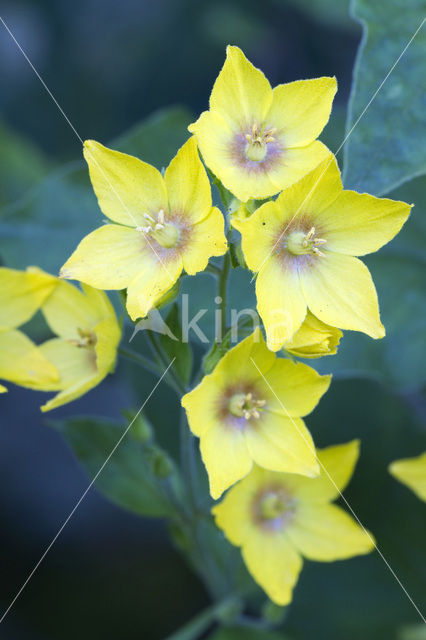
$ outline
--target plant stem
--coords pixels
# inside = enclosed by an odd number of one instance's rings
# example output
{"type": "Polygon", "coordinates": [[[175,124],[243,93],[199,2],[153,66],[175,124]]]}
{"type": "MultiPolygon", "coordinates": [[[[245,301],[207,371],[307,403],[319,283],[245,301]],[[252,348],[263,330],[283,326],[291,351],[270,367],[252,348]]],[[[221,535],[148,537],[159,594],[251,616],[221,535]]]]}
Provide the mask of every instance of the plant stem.
{"type": "Polygon", "coordinates": [[[119,347],[118,353],[126,359],[139,365],[157,376],[161,376],[163,372],[161,368],[155,363],[150,360],[143,355],[133,351],[124,347],[119,347]]]}
{"type": "Polygon", "coordinates": [[[196,616],[179,630],[166,638],[166,640],[197,640],[200,636],[202,634],[210,628],[210,626],[235,606],[239,602],[235,597],[230,597],[206,609],[196,616]]]}
{"type": "Polygon", "coordinates": [[[228,280],[229,272],[231,264],[229,252],[225,254],[223,261],[222,267],[218,282],[218,295],[221,299],[220,304],[221,332],[221,340],[226,332],[226,321],[227,299],[228,280]]]}
{"type": "MultiPolygon", "coordinates": [[[[168,355],[166,354],[161,346],[156,339],[154,335],[151,331],[147,331],[146,334],[153,352],[160,364],[166,369],[170,363],[168,355]]],[[[183,395],[188,391],[185,385],[175,373],[172,365],[165,379],[169,379],[169,383],[172,385],[179,396],[183,395]]]]}

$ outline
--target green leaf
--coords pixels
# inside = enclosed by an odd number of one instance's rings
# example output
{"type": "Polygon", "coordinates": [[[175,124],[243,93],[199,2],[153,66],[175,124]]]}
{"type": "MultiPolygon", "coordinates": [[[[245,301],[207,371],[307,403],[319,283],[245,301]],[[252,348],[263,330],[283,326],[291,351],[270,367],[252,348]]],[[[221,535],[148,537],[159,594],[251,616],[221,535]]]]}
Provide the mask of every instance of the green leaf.
{"type": "Polygon", "coordinates": [[[29,189],[43,180],[51,169],[50,163],[43,153],[28,141],[23,139],[19,135],[7,128],[4,124],[0,123],[0,145],[2,156],[4,160],[0,174],[0,207],[19,198],[29,189]]]}
{"type": "Polygon", "coordinates": [[[231,344],[231,331],[228,331],[224,336],[222,341],[219,342],[215,340],[211,348],[205,355],[203,359],[203,369],[205,374],[210,374],[214,369],[223,356],[225,355],[230,348],[231,344]]]}
{"type": "Polygon", "coordinates": [[[173,367],[181,380],[187,385],[191,377],[192,365],[192,352],[189,342],[182,342],[182,330],[180,320],[179,304],[174,303],[171,308],[165,320],[167,326],[176,338],[176,340],[165,334],[160,336],[160,341],[161,345],[168,355],[171,361],[175,358],[173,367]]]}
{"type": "MultiPolygon", "coordinates": [[[[56,171],[45,181],[27,193],[17,202],[9,205],[0,210],[0,256],[9,267],[23,268],[29,265],[36,265],[52,273],[57,273],[62,265],[85,235],[102,224],[103,218],[91,186],[86,165],[80,160],[69,164],[56,171]]],[[[191,120],[191,115],[184,108],[172,107],[153,115],[110,144],[115,149],[136,155],[160,168],[167,165],[179,147],[188,137],[187,126],[191,120]]]]}
{"type": "Polygon", "coordinates": [[[385,2],[375,2],[371,0],[353,0],[352,8],[353,16],[363,24],[363,36],[354,69],[353,84],[347,119],[347,134],[357,121],[387,74],[391,73],[350,135],[344,147],[344,172],[343,176],[345,187],[378,195],[390,192],[399,185],[426,172],[426,148],[423,140],[426,123],[426,113],[424,97],[424,62],[426,54],[426,27],[420,30],[398,62],[399,57],[426,15],[426,0],[389,0],[385,2]]]}
{"type": "Polygon", "coordinates": [[[288,636],[283,634],[256,628],[233,626],[235,627],[224,628],[220,629],[211,635],[209,636],[209,640],[285,640],[289,638],[288,636]]]}
{"type": "Polygon", "coordinates": [[[162,480],[165,475],[169,476],[176,491],[179,491],[179,481],[173,463],[167,454],[158,447],[150,443],[142,443],[129,431],[109,459],[110,455],[123,433],[123,426],[105,418],[95,417],[75,417],[50,422],[51,425],[59,430],[68,442],[73,452],[91,478],[95,477],[108,458],[107,463],[97,478],[95,484],[99,491],[112,501],[125,509],[144,516],[160,517],[173,515],[173,511],[162,480]],[[164,464],[168,464],[168,473],[164,474],[164,464]]]}

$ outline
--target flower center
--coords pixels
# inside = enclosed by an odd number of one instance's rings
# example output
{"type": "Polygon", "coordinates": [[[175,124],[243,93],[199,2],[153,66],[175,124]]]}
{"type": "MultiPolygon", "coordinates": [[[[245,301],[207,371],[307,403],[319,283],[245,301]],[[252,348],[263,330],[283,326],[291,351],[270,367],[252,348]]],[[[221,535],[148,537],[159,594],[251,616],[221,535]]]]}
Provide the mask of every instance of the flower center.
{"type": "Polygon", "coordinates": [[[243,417],[247,420],[253,417],[257,419],[260,417],[259,409],[266,404],[266,400],[256,399],[254,398],[252,392],[246,394],[242,393],[234,394],[231,398],[229,404],[229,409],[232,414],[238,417],[243,417]]]}
{"type": "Polygon", "coordinates": [[[93,331],[86,329],[77,328],[77,331],[80,337],[79,338],[71,339],[67,340],[68,343],[81,348],[87,348],[94,347],[97,342],[97,336],[93,331]]]}
{"type": "Polygon", "coordinates": [[[284,488],[276,488],[262,493],[257,498],[255,504],[255,517],[257,522],[268,529],[280,529],[289,523],[293,517],[295,510],[295,501],[287,492],[284,488]]]}
{"type": "Polygon", "coordinates": [[[250,160],[258,162],[262,161],[265,157],[267,152],[267,143],[275,141],[273,135],[277,129],[264,130],[264,124],[262,127],[258,127],[258,125],[254,124],[251,132],[245,135],[247,142],[245,150],[246,155],[250,160]]]}
{"type": "Polygon", "coordinates": [[[302,231],[292,231],[288,236],[286,246],[288,251],[294,255],[310,254],[314,254],[318,256],[325,257],[325,255],[318,247],[325,244],[327,240],[315,237],[315,227],[312,227],[309,232],[305,233],[302,231]]]}
{"type": "Polygon", "coordinates": [[[136,230],[141,231],[146,235],[150,235],[152,237],[164,248],[170,248],[176,246],[178,242],[180,233],[178,228],[174,224],[165,221],[164,209],[161,209],[155,218],[145,212],[144,217],[148,223],[145,227],[136,227],[136,230]]]}

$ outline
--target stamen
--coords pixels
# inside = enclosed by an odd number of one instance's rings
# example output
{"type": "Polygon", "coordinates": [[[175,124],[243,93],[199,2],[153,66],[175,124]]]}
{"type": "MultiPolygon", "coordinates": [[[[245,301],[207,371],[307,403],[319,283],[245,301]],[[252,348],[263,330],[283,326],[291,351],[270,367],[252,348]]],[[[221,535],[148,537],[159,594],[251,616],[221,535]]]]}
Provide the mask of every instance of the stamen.
{"type": "Polygon", "coordinates": [[[277,132],[275,128],[266,130],[264,124],[260,127],[253,123],[251,133],[246,133],[245,136],[247,143],[245,151],[247,158],[253,161],[262,161],[266,155],[267,149],[267,144],[275,140],[273,133],[277,132]]]}
{"type": "Polygon", "coordinates": [[[232,414],[238,417],[242,417],[246,420],[250,420],[252,418],[259,419],[260,415],[261,407],[265,406],[266,401],[262,399],[259,400],[255,399],[252,392],[248,392],[247,394],[242,393],[238,393],[231,397],[228,407],[232,414]]]}
{"type": "Polygon", "coordinates": [[[322,238],[315,237],[316,230],[313,225],[307,233],[300,231],[292,231],[288,236],[286,242],[286,247],[288,251],[294,255],[311,254],[321,257],[327,257],[318,247],[326,244],[327,240],[322,238]]]}

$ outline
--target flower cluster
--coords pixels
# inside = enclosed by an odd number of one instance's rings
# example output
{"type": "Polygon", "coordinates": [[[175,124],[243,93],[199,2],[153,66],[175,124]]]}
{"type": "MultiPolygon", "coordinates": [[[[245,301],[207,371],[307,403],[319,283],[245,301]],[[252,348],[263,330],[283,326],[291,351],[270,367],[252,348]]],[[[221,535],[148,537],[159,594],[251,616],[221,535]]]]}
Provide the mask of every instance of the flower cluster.
{"type": "MultiPolygon", "coordinates": [[[[294,359],[335,355],[343,330],[358,330],[376,339],[385,336],[373,280],[359,257],[378,250],[399,232],[412,208],[405,203],[344,190],[337,161],[318,138],[329,118],[338,83],[330,77],[292,82],[272,88],[262,72],[253,66],[238,47],[228,47],[226,61],[212,89],[209,108],[189,128],[191,135],[163,173],[139,159],[87,140],[83,150],[100,208],[109,221],[85,237],[61,269],[60,278],[82,281],[82,290],[33,268],[24,273],[0,268],[0,306],[1,378],[39,390],[60,392],[42,408],[48,410],[75,399],[99,383],[113,369],[121,331],[105,290],[126,290],[126,308],[132,321],[142,318],[161,303],[183,274],[192,276],[206,269],[210,258],[224,256],[231,244],[256,279],[257,307],[266,336],[258,329],[226,352],[209,374],[197,379],[182,399],[191,432],[199,439],[201,455],[208,474],[211,496],[216,500],[229,489],[221,503],[213,507],[214,518],[230,542],[240,548],[248,570],[275,603],[288,604],[304,558],[331,561],[369,552],[375,544],[371,535],[331,501],[338,497],[351,477],[360,449],[357,441],[317,451],[303,418],[312,412],[331,382],[329,377],[294,359]],[[17,329],[40,309],[55,337],[37,346],[17,329]],[[205,165],[233,208],[222,213],[213,203],[210,180],[205,165]]],[[[398,463],[391,468],[396,477],[404,477],[404,464],[398,463]]]]}

